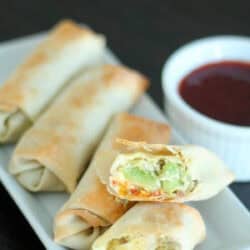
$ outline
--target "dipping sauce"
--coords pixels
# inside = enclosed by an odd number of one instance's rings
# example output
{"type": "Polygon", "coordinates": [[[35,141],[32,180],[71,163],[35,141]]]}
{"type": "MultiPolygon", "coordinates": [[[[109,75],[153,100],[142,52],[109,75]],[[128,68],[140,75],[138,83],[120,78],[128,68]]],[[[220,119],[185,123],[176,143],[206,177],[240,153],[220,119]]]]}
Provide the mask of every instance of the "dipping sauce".
{"type": "Polygon", "coordinates": [[[193,71],[182,80],[179,86],[179,92],[185,102],[198,111],[214,119],[227,123],[244,126],[250,126],[250,64],[248,63],[233,61],[223,61],[223,62],[208,64],[193,71]]]}

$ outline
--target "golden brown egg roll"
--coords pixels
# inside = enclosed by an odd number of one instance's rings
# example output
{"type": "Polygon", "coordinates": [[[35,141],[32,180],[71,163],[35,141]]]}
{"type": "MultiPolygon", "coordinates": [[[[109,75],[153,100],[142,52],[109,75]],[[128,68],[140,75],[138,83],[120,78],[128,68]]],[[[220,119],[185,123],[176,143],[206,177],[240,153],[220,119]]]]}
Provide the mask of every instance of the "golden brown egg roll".
{"type": "Polygon", "coordinates": [[[55,101],[51,106],[38,120],[31,129],[26,132],[17,145],[12,156],[9,170],[24,187],[31,191],[67,191],[72,192],[75,188],[78,180],[103,133],[109,121],[114,114],[129,109],[143,93],[148,84],[146,78],[137,72],[122,66],[106,65],[102,65],[88,70],[84,72],[75,79],[55,101]]]}
{"type": "Polygon", "coordinates": [[[75,249],[87,249],[96,237],[100,234],[101,228],[114,223],[132,204],[117,199],[108,193],[104,180],[109,172],[110,167],[114,159],[119,152],[113,143],[117,137],[138,141],[142,140],[153,143],[167,143],[169,139],[169,128],[167,125],[132,115],[123,113],[116,116],[107,131],[92,160],[88,169],[68,201],[57,214],[54,225],[55,241],[60,244],[75,249]]]}
{"type": "Polygon", "coordinates": [[[60,92],[62,88],[72,76],[75,73],[82,67],[93,64],[101,60],[105,46],[105,40],[104,36],[95,33],[89,29],[81,27],[69,20],[65,20],[58,23],[49,34],[31,54],[13,73],[3,84],[0,88],[0,143],[15,141],[20,137],[27,128],[31,126],[38,117],[45,109],[56,94],[60,92]]]}
{"type": "Polygon", "coordinates": [[[110,172],[108,189],[111,193],[119,198],[134,201],[167,201],[180,202],[209,199],[221,191],[234,180],[234,175],[228,170],[224,164],[216,155],[204,148],[194,145],[188,145],[178,146],[155,144],[150,144],[143,142],[136,142],[118,139],[116,143],[120,144],[121,153],[117,156],[112,165],[110,172]]]}
{"type": "Polygon", "coordinates": [[[102,235],[95,241],[91,249],[94,250],[191,250],[205,238],[205,225],[199,212],[195,209],[184,204],[168,203],[138,203],[133,207],[119,219],[102,235]]]}

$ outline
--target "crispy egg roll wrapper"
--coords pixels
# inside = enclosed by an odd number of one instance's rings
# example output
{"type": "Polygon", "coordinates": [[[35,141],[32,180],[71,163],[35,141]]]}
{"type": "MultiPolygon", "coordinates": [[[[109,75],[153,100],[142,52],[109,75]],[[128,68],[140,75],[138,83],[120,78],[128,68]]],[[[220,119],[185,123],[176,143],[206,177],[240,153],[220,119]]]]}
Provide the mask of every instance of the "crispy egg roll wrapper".
{"type": "MultiPolygon", "coordinates": [[[[122,199],[133,201],[162,201],[181,202],[203,200],[213,197],[221,191],[234,180],[234,176],[219,158],[213,153],[202,147],[194,145],[185,145],[177,146],[173,145],[151,144],[144,142],[137,142],[121,139],[117,139],[116,144],[121,153],[117,157],[113,163],[108,178],[108,190],[114,195],[122,199]],[[122,165],[126,171],[126,167],[131,169],[131,165],[123,163],[128,159],[133,159],[133,157],[147,159],[152,159],[157,156],[157,159],[167,159],[166,162],[175,162],[176,158],[178,163],[183,164],[188,178],[184,179],[184,176],[181,182],[186,181],[192,185],[189,189],[187,186],[186,191],[178,191],[178,188],[174,196],[169,196],[165,193],[156,191],[162,189],[162,185],[151,193],[150,193],[148,188],[144,186],[140,186],[140,183],[130,183],[121,178],[120,172],[122,165]],[[133,191],[131,192],[131,186],[133,191]]],[[[153,169],[153,173],[158,173],[156,172],[163,169],[157,169],[154,165],[153,169]]],[[[165,177],[163,181],[170,180],[165,177]]],[[[151,166],[147,166],[148,170],[151,166]]],[[[161,176],[156,177],[161,179],[161,176]]],[[[146,169],[144,164],[144,170],[146,169]]]]}
{"type": "Polygon", "coordinates": [[[169,128],[167,125],[136,116],[125,113],[121,113],[114,118],[102,140],[85,174],[80,181],[76,189],[72,194],[70,198],[58,213],[56,217],[54,227],[55,241],[60,244],[77,249],[85,249],[82,244],[85,242],[93,243],[93,238],[97,236],[95,231],[114,223],[133,203],[124,203],[108,193],[106,186],[104,182],[106,178],[106,173],[109,173],[109,169],[114,159],[119,152],[114,145],[115,139],[119,137],[137,141],[142,140],[153,143],[167,143],[169,139],[169,128]],[[90,240],[89,235],[85,233],[86,228],[92,232],[90,240]]]}
{"type": "Polygon", "coordinates": [[[170,250],[191,250],[205,238],[206,231],[204,223],[200,214],[197,210],[184,204],[170,203],[152,203],[138,203],[113,224],[108,230],[95,241],[91,249],[94,250],[170,250]]]}
{"type": "Polygon", "coordinates": [[[25,134],[18,143],[11,160],[9,170],[24,187],[31,191],[67,191],[71,192],[75,189],[77,182],[83,171],[91,155],[102,135],[109,121],[114,114],[129,109],[143,93],[148,83],[145,77],[137,72],[122,66],[108,65],[104,65],[98,67],[92,68],[84,72],[75,79],[55,101],[51,106],[25,134]]]}
{"type": "Polygon", "coordinates": [[[14,72],[3,84],[0,88],[0,143],[16,141],[28,127],[30,127],[49,104],[53,97],[60,92],[62,88],[72,76],[81,68],[101,61],[105,45],[105,40],[104,36],[96,34],[88,28],[84,28],[79,26],[73,22],[68,20],[64,20],[57,24],[49,34],[31,54],[14,72]]]}

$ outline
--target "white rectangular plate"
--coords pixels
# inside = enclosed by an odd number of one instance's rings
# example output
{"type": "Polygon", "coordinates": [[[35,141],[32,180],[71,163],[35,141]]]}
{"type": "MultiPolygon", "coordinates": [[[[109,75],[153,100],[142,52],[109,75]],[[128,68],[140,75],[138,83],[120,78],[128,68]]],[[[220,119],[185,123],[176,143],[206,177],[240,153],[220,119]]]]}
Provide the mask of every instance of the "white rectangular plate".
{"type": "MultiPolygon", "coordinates": [[[[195,249],[199,250],[230,250],[250,249],[250,216],[248,212],[240,202],[230,190],[227,189],[214,198],[206,201],[198,202],[191,204],[197,208],[201,213],[205,221],[207,228],[207,239],[195,249]]],[[[7,190],[46,248],[53,250],[66,249],[55,244],[52,239],[52,223],[55,214],[69,196],[67,194],[55,193],[32,194],[24,190],[7,171],[7,167],[10,156],[13,150],[13,146],[0,146],[0,180],[7,190]]],[[[40,42],[45,34],[40,34],[5,42],[0,44],[0,83],[4,81],[8,76],[31,50],[40,42]]],[[[149,97],[146,94],[135,107],[133,113],[159,121],[167,122],[167,120],[149,97]]],[[[180,144],[184,143],[183,139],[172,128],[172,134],[171,143],[180,144]]],[[[110,51],[107,51],[105,59],[109,62],[119,62],[110,51]]]]}

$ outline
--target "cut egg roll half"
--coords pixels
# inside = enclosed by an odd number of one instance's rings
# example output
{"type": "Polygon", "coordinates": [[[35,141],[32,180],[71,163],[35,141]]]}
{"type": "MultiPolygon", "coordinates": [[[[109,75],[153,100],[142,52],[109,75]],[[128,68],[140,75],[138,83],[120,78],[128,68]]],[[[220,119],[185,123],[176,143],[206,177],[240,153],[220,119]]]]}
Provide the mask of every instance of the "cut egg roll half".
{"type": "Polygon", "coordinates": [[[92,247],[92,250],[192,250],[198,244],[204,240],[206,232],[204,223],[200,214],[197,210],[184,204],[170,203],[152,203],[138,203],[113,224],[104,234],[97,238],[92,247]]]}
{"type": "Polygon", "coordinates": [[[170,201],[179,202],[208,199],[217,194],[233,181],[234,177],[221,160],[216,155],[204,148],[194,145],[174,146],[155,144],[149,144],[142,142],[135,142],[117,139],[117,143],[124,151],[117,156],[111,167],[109,181],[109,191],[114,195],[122,199],[134,201],[170,201]]]}

